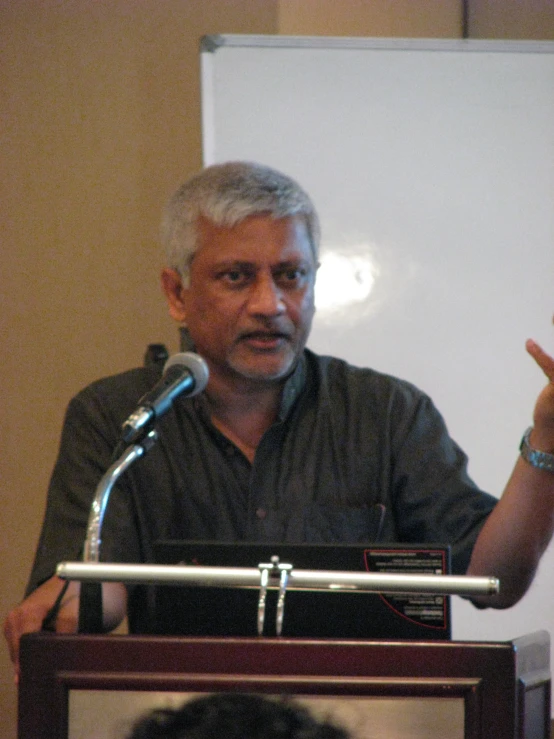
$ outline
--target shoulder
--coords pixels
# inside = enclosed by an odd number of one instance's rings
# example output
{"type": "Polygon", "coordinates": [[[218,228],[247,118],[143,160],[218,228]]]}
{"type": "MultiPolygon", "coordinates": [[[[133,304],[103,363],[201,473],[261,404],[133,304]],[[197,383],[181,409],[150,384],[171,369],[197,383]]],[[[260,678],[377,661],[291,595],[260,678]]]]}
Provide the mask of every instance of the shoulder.
{"type": "Polygon", "coordinates": [[[392,402],[406,403],[411,404],[429,400],[428,396],[411,382],[368,367],[360,367],[353,365],[342,359],[336,357],[319,355],[306,349],[306,358],[312,374],[316,376],[321,388],[325,391],[333,394],[338,392],[347,395],[362,395],[368,399],[377,398],[382,402],[388,399],[392,402]]]}
{"type": "Polygon", "coordinates": [[[162,368],[158,366],[150,366],[132,369],[94,381],[80,391],[69,403],[68,413],[75,412],[84,412],[88,415],[111,417],[118,425],[135,409],[137,401],[161,378],[162,368]]]}
{"type": "Polygon", "coordinates": [[[411,382],[367,367],[358,367],[336,357],[322,356],[309,352],[307,358],[310,376],[315,379],[314,385],[319,407],[329,409],[335,419],[344,417],[347,422],[377,427],[384,433],[403,435],[411,429],[434,426],[442,431],[445,424],[442,415],[428,395],[411,382]]]}
{"type": "Polygon", "coordinates": [[[116,398],[134,398],[136,401],[136,392],[145,392],[155,384],[161,376],[162,372],[162,367],[155,365],[145,367],[139,367],[93,381],[78,394],[81,395],[92,395],[105,396],[112,399],[116,398]]]}

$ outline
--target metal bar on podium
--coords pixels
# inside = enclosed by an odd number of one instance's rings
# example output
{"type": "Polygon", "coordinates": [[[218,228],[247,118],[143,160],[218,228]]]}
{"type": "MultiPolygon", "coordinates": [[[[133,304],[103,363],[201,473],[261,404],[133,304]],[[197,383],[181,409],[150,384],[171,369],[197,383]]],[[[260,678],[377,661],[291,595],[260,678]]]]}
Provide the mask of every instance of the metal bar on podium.
{"type": "MultiPolygon", "coordinates": [[[[290,569],[288,573],[288,589],[313,590],[410,594],[408,593],[472,596],[492,595],[499,592],[499,581],[493,577],[384,573],[367,573],[348,571],[303,570],[290,569]]],[[[149,584],[218,587],[258,587],[260,583],[260,568],[171,565],[67,562],[61,562],[57,568],[57,575],[62,579],[92,582],[122,582],[126,584],[149,584]]],[[[278,581],[268,586],[279,589],[278,581]]]]}
{"type": "Polygon", "coordinates": [[[499,581],[493,577],[384,573],[364,573],[349,571],[295,570],[291,564],[280,563],[278,556],[273,555],[270,563],[259,564],[257,568],[192,566],[182,565],[146,565],[87,562],[64,562],[58,565],[57,574],[62,579],[77,580],[82,583],[121,582],[127,584],[146,584],[237,588],[259,588],[257,623],[258,634],[263,636],[267,589],[279,589],[276,613],[276,634],[281,635],[284,616],[286,590],[309,590],[331,592],[368,592],[372,593],[460,595],[464,596],[491,595],[499,592],[499,581]]]}

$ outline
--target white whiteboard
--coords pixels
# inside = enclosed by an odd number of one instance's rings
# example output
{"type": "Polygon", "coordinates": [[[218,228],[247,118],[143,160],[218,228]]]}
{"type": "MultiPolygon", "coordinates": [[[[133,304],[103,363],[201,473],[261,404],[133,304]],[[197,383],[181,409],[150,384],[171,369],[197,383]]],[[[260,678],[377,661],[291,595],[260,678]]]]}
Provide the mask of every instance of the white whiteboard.
{"type": "MultiPolygon", "coordinates": [[[[470,473],[481,486],[499,496],[514,463],[521,435],[531,421],[534,400],[545,381],[524,349],[525,338],[533,337],[554,351],[554,87],[554,43],[304,38],[298,37],[224,36],[207,38],[201,51],[204,160],[206,164],[233,159],[258,160],[295,176],[313,197],[322,219],[324,265],[331,260],[333,292],[318,294],[318,311],[310,343],[311,348],[406,378],[430,393],[446,419],[451,433],[470,456],[470,473]],[[344,270],[346,287],[341,299],[339,277],[344,270]]],[[[541,628],[554,633],[554,549],[551,544],[534,585],[521,604],[505,612],[481,612],[454,598],[454,637],[461,639],[509,639],[541,628]]]]}

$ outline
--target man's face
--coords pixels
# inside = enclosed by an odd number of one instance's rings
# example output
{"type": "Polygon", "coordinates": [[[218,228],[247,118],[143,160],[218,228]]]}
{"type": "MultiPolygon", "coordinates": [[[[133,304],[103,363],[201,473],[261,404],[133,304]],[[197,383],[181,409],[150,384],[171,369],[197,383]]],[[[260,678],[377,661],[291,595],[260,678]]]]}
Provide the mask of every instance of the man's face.
{"type": "Polygon", "coordinates": [[[232,228],[219,227],[204,218],[198,223],[199,247],[191,263],[189,287],[183,288],[184,317],[197,351],[207,360],[211,374],[223,379],[240,378],[266,382],[280,380],[288,375],[306,343],[314,312],[314,288],[316,265],[305,223],[301,218],[274,219],[264,215],[249,217],[232,228]]]}

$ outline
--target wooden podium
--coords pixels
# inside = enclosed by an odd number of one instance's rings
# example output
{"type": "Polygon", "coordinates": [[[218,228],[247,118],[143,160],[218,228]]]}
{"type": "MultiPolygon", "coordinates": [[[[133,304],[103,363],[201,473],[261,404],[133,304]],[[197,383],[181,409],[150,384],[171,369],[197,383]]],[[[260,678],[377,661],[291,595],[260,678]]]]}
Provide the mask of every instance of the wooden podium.
{"type": "MultiPolygon", "coordinates": [[[[84,734],[72,727],[82,718],[82,707],[90,704],[97,717],[104,713],[103,697],[117,699],[119,718],[122,714],[123,697],[130,691],[139,695],[233,691],[294,695],[311,705],[331,700],[331,704],[355,712],[359,738],[361,714],[376,736],[387,736],[382,713],[390,709],[406,723],[424,706],[427,713],[428,728],[411,727],[405,735],[398,729],[394,737],[461,737],[465,739],[547,739],[550,735],[550,695],[549,634],[538,632],[507,642],[384,642],[248,638],[202,638],[106,635],[59,635],[43,633],[26,635],[21,642],[21,675],[19,689],[19,739],[73,739],[84,734]]],[[[95,737],[104,735],[96,729],[95,737]]]]}

